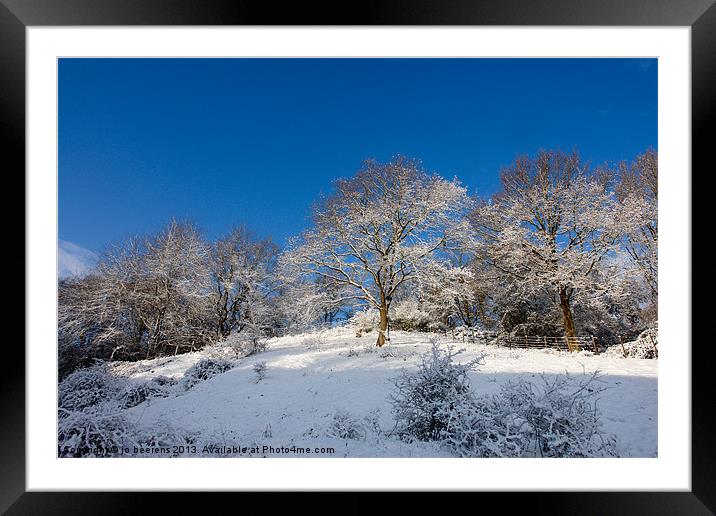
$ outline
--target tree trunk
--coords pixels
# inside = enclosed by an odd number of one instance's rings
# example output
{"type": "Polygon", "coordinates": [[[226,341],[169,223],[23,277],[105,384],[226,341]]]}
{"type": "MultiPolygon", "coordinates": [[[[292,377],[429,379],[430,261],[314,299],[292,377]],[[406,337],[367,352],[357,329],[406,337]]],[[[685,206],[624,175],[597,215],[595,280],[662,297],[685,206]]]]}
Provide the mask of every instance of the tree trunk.
{"type": "Polygon", "coordinates": [[[388,308],[386,303],[382,303],[380,310],[380,318],[378,338],[375,346],[381,347],[385,344],[386,340],[386,333],[388,326],[388,308]]]}
{"type": "Polygon", "coordinates": [[[565,336],[570,340],[576,336],[572,314],[566,287],[560,286],[559,290],[560,306],[562,310],[565,333],[565,336]]]}

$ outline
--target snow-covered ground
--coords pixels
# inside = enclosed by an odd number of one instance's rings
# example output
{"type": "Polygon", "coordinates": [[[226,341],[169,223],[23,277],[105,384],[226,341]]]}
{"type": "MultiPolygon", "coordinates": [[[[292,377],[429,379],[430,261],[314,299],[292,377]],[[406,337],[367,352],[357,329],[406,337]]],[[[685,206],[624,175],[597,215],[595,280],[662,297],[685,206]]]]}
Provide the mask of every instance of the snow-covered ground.
{"type": "MultiPolygon", "coordinates": [[[[394,426],[389,395],[393,387],[391,379],[399,374],[401,368],[416,369],[422,354],[430,350],[432,334],[393,332],[391,342],[382,348],[375,348],[373,333],[359,338],[345,329],[270,339],[267,351],[237,360],[234,368],[197,384],[189,390],[175,389],[170,397],[150,399],[125,411],[128,419],[139,427],[159,428],[168,426],[198,437],[202,447],[207,443],[217,446],[209,453],[218,456],[294,456],[375,457],[449,456],[449,452],[433,443],[406,443],[385,434],[394,426]],[[263,377],[259,381],[255,366],[265,362],[263,377]]],[[[455,360],[463,363],[484,354],[483,365],[469,375],[476,394],[497,392],[504,382],[522,377],[539,381],[538,374],[554,375],[568,373],[579,380],[600,370],[599,387],[607,387],[598,396],[597,406],[601,412],[604,432],[617,436],[619,456],[656,457],[657,450],[657,360],[639,359],[546,350],[513,350],[480,344],[455,342],[456,347],[466,349],[455,360]]],[[[186,370],[203,358],[221,356],[221,349],[211,348],[199,352],[132,363],[116,363],[113,367],[115,374],[137,380],[163,376],[180,380],[186,370]]],[[[227,349],[222,353],[229,359],[231,352],[227,349]]]]}

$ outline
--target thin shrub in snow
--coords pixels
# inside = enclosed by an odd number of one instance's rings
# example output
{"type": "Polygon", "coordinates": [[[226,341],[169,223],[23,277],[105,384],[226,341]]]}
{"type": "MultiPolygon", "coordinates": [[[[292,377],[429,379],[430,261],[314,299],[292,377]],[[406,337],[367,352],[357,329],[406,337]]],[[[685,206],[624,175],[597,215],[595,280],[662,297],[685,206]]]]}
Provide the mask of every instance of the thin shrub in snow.
{"type": "Polygon", "coordinates": [[[255,379],[255,383],[258,383],[264,379],[266,375],[267,366],[265,361],[255,363],[253,370],[256,376],[255,379]]]}
{"type": "Polygon", "coordinates": [[[353,440],[362,440],[366,438],[367,432],[364,424],[360,419],[343,410],[336,411],[326,433],[328,437],[353,440]]]}
{"type": "Polygon", "coordinates": [[[366,428],[371,433],[378,438],[382,437],[383,430],[380,424],[380,409],[374,409],[365,416],[363,420],[366,428]]]}
{"type": "Polygon", "coordinates": [[[390,398],[396,423],[393,433],[406,440],[418,440],[422,441],[439,439],[446,428],[452,412],[457,407],[462,406],[472,400],[472,394],[467,373],[482,362],[481,356],[465,364],[457,364],[453,362],[453,357],[460,353],[450,346],[445,350],[441,349],[437,341],[433,339],[431,351],[423,356],[417,372],[411,373],[403,370],[399,376],[393,379],[395,389],[390,398]]]}
{"type": "Polygon", "coordinates": [[[226,360],[218,359],[204,358],[187,370],[183,379],[183,385],[186,391],[190,389],[200,382],[207,380],[212,377],[230,370],[234,364],[226,360]]]}
{"type": "Polygon", "coordinates": [[[326,437],[348,440],[367,440],[369,437],[376,442],[380,442],[383,434],[379,419],[380,415],[380,409],[375,409],[362,418],[354,415],[344,410],[338,410],[334,413],[332,418],[325,431],[326,437]]]}

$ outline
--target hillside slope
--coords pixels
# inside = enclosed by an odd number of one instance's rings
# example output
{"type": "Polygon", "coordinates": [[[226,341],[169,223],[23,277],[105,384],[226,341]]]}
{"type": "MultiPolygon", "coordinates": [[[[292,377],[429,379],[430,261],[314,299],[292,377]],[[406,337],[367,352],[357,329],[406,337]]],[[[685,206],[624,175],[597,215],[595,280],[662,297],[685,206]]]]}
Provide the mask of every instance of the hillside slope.
{"type": "MultiPolygon", "coordinates": [[[[394,426],[389,396],[393,387],[392,380],[402,369],[415,370],[422,354],[430,350],[430,334],[393,332],[391,343],[380,349],[374,346],[375,336],[356,337],[344,330],[270,339],[267,351],[237,360],[233,368],[199,383],[187,390],[176,388],[169,397],[149,399],[125,411],[129,420],[139,427],[180,429],[183,435],[190,435],[201,448],[190,452],[216,456],[323,456],[346,457],[451,456],[449,452],[432,443],[406,443],[387,435],[394,426]]],[[[478,344],[455,342],[456,347],[465,349],[457,361],[465,362],[484,354],[483,364],[469,375],[473,389],[478,394],[497,392],[505,382],[522,378],[538,381],[540,373],[550,376],[567,373],[578,379],[588,378],[594,371],[601,371],[598,386],[607,388],[597,396],[604,431],[617,437],[619,456],[654,457],[657,453],[657,361],[545,350],[513,350],[478,344]]],[[[208,356],[230,358],[231,351],[214,348],[180,356],[130,363],[118,363],[113,366],[114,373],[136,381],[163,376],[180,380],[190,367],[208,356]]]]}

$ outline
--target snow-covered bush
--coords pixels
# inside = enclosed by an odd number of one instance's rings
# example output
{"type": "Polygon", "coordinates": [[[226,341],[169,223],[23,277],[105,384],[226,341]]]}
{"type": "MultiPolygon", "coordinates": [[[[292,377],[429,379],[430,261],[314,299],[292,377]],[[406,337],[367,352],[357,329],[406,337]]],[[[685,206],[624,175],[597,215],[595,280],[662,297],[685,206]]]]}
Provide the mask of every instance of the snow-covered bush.
{"type": "MultiPolygon", "coordinates": [[[[133,457],[175,457],[183,455],[194,457],[197,453],[190,453],[188,446],[196,443],[199,436],[195,433],[192,434],[183,429],[174,426],[165,421],[160,421],[149,427],[141,428],[134,430],[133,438],[137,443],[139,450],[135,453],[134,449],[130,450],[133,457]]],[[[196,446],[197,451],[201,451],[202,446],[196,446]]]]}
{"type": "Polygon", "coordinates": [[[599,416],[594,396],[602,391],[594,386],[596,373],[586,381],[577,384],[569,375],[559,375],[550,380],[543,376],[541,386],[523,379],[505,384],[498,394],[477,396],[472,392],[467,372],[479,365],[483,356],[466,364],[454,364],[453,357],[458,354],[449,349],[445,352],[434,341],[431,352],[424,355],[418,371],[413,373],[404,372],[394,381],[396,388],[391,397],[396,424],[394,433],[404,440],[435,441],[446,446],[458,455],[465,457],[587,457],[616,456],[615,439],[601,432],[599,416]]]}
{"type": "Polygon", "coordinates": [[[391,317],[391,324],[392,328],[398,330],[415,331],[426,330],[430,326],[432,319],[431,315],[426,311],[422,309],[416,299],[410,298],[396,303],[393,309],[391,317]]]}
{"type": "Polygon", "coordinates": [[[380,438],[383,434],[383,430],[380,423],[380,417],[381,413],[380,409],[374,409],[365,416],[363,420],[365,427],[369,433],[373,434],[376,438],[380,438]]]}
{"type": "Polygon", "coordinates": [[[594,398],[601,390],[594,386],[594,381],[597,377],[596,373],[586,381],[577,384],[569,375],[559,375],[550,380],[541,375],[542,385],[538,386],[522,379],[516,382],[507,384],[503,389],[498,402],[502,405],[509,405],[516,417],[525,421],[527,425],[522,428],[531,444],[527,452],[539,457],[595,457],[616,455],[613,438],[605,436],[600,429],[599,413],[594,398]]]}
{"type": "Polygon", "coordinates": [[[269,347],[266,339],[254,334],[246,333],[234,333],[224,339],[214,352],[214,356],[209,355],[212,358],[219,358],[220,349],[230,349],[236,358],[250,356],[265,351],[269,347]]]}
{"type": "Polygon", "coordinates": [[[186,390],[190,389],[198,383],[209,379],[216,375],[221,374],[231,369],[234,365],[233,363],[225,360],[218,359],[204,358],[195,364],[185,372],[183,380],[183,385],[186,390]]]}
{"type": "Polygon", "coordinates": [[[449,411],[445,427],[439,440],[459,456],[488,458],[493,457],[520,457],[529,444],[526,434],[521,431],[525,421],[515,417],[509,407],[500,404],[499,396],[475,399],[467,399],[461,404],[449,411]]]}
{"type": "Polygon", "coordinates": [[[365,439],[367,434],[366,427],[360,419],[343,410],[339,410],[334,413],[333,418],[326,432],[326,436],[341,439],[360,440],[365,439]]]}
{"type": "Polygon", "coordinates": [[[354,327],[357,336],[370,332],[377,328],[379,323],[379,312],[374,309],[368,309],[356,312],[347,323],[354,327]]]}
{"type": "Polygon", "coordinates": [[[58,407],[71,411],[83,409],[97,404],[113,397],[118,389],[118,380],[108,372],[104,366],[95,366],[95,367],[80,369],[67,376],[58,386],[58,407]]]}
{"type": "Polygon", "coordinates": [[[505,384],[499,394],[475,398],[474,403],[458,407],[450,418],[442,440],[459,455],[469,457],[585,457],[616,456],[615,439],[601,431],[598,411],[593,397],[601,390],[594,387],[595,374],[585,382],[577,383],[569,376],[559,375],[550,380],[543,376],[541,386],[523,379],[505,384]]]}
{"type": "Polygon", "coordinates": [[[123,408],[130,408],[136,406],[150,398],[161,397],[168,397],[170,393],[170,387],[174,381],[168,378],[162,376],[148,380],[140,381],[131,383],[120,392],[118,397],[119,405],[123,408]]]}
{"type": "Polygon", "coordinates": [[[424,441],[440,439],[455,409],[472,402],[473,395],[467,373],[481,363],[482,356],[465,364],[455,364],[452,359],[462,351],[453,351],[453,346],[448,346],[446,350],[441,349],[437,341],[433,339],[431,351],[423,356],[417,372],[402,371],[398,377],[393,379],[395,389],[390,398],[396,423],[394,433],[403,439],[424,441]]]}
{"type": "Polygon", "coordinates": [[[154,424],[150,427],[138,427],[109,404],[80,411],[61,410],[58,429],[58,456],[63,457],[139,457],[146,456],[163,457],[178,456],[182,450],[187,451],[186,446],[194,443],[197,437],[162,421],[154,424]]]}
{"type": "Polygon", "coordinates": [[[650,328],[640,333],[636,340],[624,343],[623,345],[618,344],[610,346],[605,353],[610,356],[614,356],[634,358],[651,359],[658,358],[658,330],[655,328],[650,328]]]}
{"type": "Polygon", "coordinates": [[[60,408],[60,416],[58,422],[58,453],[60,457],[99,457],[114,456],[118,454],[120,448],[127,444],[128,438],[135,430],[124,416],[113,411],[91,410],[78,410],[72,411],[60,408]]]}
{"type": "Polygon", "coordinates": [[[168,387],[172,386],[177,384],[177,380],[173,378],[161,375],[160,375],[153,378],[151,380],[161,386],[168,387]]]}

